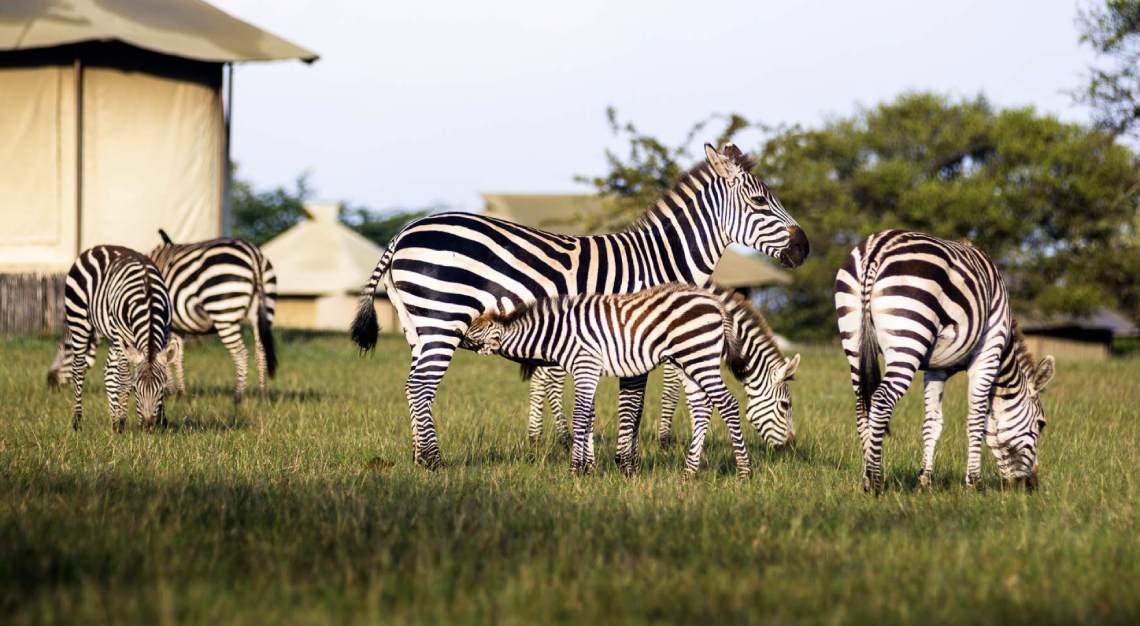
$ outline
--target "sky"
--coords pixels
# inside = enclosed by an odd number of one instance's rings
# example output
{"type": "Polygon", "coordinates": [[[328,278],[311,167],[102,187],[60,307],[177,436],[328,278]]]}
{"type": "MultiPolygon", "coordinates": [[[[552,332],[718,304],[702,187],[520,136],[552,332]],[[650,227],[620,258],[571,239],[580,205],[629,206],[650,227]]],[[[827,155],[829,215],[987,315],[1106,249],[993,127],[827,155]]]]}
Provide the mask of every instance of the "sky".
{"type": "MultiPolygon", "coordinates": [[[[836,2],[578,0],[556,3],[533,0],[386,2],[331,0],[210,0],[221,9],[321,54],[317,63],[284,62],[247,64],[236,67],[232,150],[241,176],[261,188],[290,183],[305,171],[318,199],[346,201],[380,210],[440,205],[479,210],[481,192],[591,192],[573,177],[604,173],[604,148],[617,147],[604,113],[610,104],[642,130],[674,143],[680,141],[693,123],[715,113],[737,112],[763,123],[817,125],[912,90],[931,90],[962,98],[984,93],[996,106],[1032,106],[1067,120],[1086,121],[1089,114],[1068,96],[1094,58],[1079,42],[1074,1],[836,2]]],[[[759,145],[759,135],[739,141],[744,148],[759,145]]]]}

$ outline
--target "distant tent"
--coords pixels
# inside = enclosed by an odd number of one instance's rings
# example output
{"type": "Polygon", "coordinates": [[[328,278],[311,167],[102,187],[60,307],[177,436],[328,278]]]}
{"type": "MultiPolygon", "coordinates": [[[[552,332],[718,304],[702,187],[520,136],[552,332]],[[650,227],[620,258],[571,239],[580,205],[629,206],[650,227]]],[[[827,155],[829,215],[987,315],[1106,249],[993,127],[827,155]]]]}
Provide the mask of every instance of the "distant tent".
{"type": "MultiPolygon", "coordinates": [[[[614,224],[605,222],[609,199],[591,194],[518,194],[486,193],[482,195],[486,205],[485,214],[529,226],[569,235],[583,235],[595,232],[614,231],[614,224]]],[[[740,252],[730,247],[725,253],[713,274],[713,280],[723,286],[745,291],[773,284],[787,284],[791,279],[787,272],[778,269],[755,254],[740,252]]]]}
{"type": "Polygon", "coordinates": [[[194,241],[218,236],[226,230],[224,204],[229,141],[229,102],[223,95],[225,64],[282,59],[316,60],[317,55],[197,0],[70,0],[66,2],[9,2],[0,4],[0,221],[0,272],[64,272],[80,250],[101,243],[121,244],[145,251],[157,243],[156,229],[162,227],[177,241],[194,241]]]}
{"type": "MultiPolygon", "coordinates": [[[[338,221],[339,203],[306,203],[305,208],[310,217],[263,245],[262,250],[273,265],[278,278],[279,298],[275,324],[282,327],[345,331],[349,326],[355,313],[360,292],[384,251],[371,241],[338,221]]],[[[397,313],[385,296],[377,299],[376,304],[381,329],[386,332],[399,330],[397,313]]]]}
{"type": "Polygon", "coordinates": [[[1097,309],[1084,316],[1055,315],[1051,316],[1031,315],[1020,317],[1019,322],[1029,348],[1038,358],[1050,354],[1061,360],[1104,360],[1110,357],[1115,339],[1122,337],[1137,337],[1138,331],[1137,326],[1120,313],[1106,309],[1097,309]]]}

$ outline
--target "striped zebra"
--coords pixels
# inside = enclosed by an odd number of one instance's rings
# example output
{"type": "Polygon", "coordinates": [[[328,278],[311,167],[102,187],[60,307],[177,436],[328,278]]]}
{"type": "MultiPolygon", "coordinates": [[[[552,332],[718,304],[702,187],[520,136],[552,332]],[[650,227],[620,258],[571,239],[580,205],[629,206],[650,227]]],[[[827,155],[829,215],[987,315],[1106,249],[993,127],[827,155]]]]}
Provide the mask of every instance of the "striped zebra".
{"type": "MultiPolygon", "coordinates": [[[[267,379],[275,375],[277,360],[272,330],[276,304],[276,277],[273,267],[257,246],[241,239],[221,238],[188,244],[175,244],[163,230],[158,230],[163,243],[149,252],[170,289],[174,305],[173,323],[176,332],[188,334],[206,334],[216,332],[232,358],[236,371],[234,401],[240,401],[245,391],[248,374],[248,353],[242,338],[241,322],[248,319],[253,329],[259,388],[263,397],[267,392],[267,379]]],[[[181,340],[175,340],[175,358],[171,360],[177,391],[185,391],[181,340]]]]}
{"type": "Polygon", "coordinates": [[[163,403],[167,375],[166,364],[171,323],[171,299],[158,269],[150,259],[135,251],[120,246],[97,246],[81,253],[67,274],[64,295],[66,336],[71,354],[84,357],[69,359],[74,395],[72,427],[78,431],[82,417],[82,394],[86,371],[93,360],[99,337],[105,338],[110,345],[105,374],[105,385],[115,431],[121,432],[125,429],[130,389],[134,388],[139,424],[149,427],[165,422],[163,403]]]}
{"type": "Polygon", "coordinates": [[[918,483],[924,488],[931,484],[935,448],[942,430],[942,394],[947,377],[965,370],[969,379],[967,431],[968,435],[966,485],[980,487],[982,438],[995,456],[1002,479],[1037,486],[1037,444],[1046,424],[1039,396],[1054,374],[1054,359],[1050,355],[1035,365],[1013,320],[1007,289],[997,268],[987,254],[967,242],[953,242],[914,232],[891,230],[869,236],[852,251],[836,276],[835,299],[841,343],[850,365],[852,385],[856,395],[856,421],[864,458],[863,481],[865,491],[882,491],[882,443],[893,408],[920,369],[924,371],[925,418],[923,428],[923,461],[918,483]],[[885,368],[880,372],[878,353],[884,356],[885,368]]]}
{"type": "Polygon", "coordinates": [[[406,390],[411,416],[414,460],[432,469],[442,460],[431,407],[436,391],[470,322],[484,313],[509,310],[550,296],[586,293],[625,293],[670,282],[705,284],[728,244],[735,242],[761,250],[793,268],[808,255],[808,239],[768,187],[750,173],[755,163],[730,143],[721,152],[705,144],[706,161],[689,172],[626,231],[607,235],[576,237],[554,234],[485,216],[454,212],[436,214],[411,222],[388,244],[363,291],[360,306],[352,327],[352,338],[364,351],[374,348],[379,331],[372,299],[382,278],[413,354],[406,390]]]}
{"type": "MultiPolygon", "coordinates": [[[[253,327],[260,392],[264,395],[267,391],[266,378],[274,376],[277,364],[272,329],[276,300],[276,278],[272,266],[255,245],[244,240],[221,238],[190,244],[175,244],[161,228],[159,234],[163,243],[150,251],[150,257],[159,269],[173,299],[173,328],[177,333],[200,334],[216,332],[233,359],[236,371],[234,401],[240,401],[245,390],[248,373],[248,354],[241,335],[241,322],[247,318],[253,327]]],[[[175,335],[170,338],[170,385],[178,392],[185,392],[182,339],[175,335]]],[[[67,377],[59,375],[58,367],[69,358],[64,341],[48,375],[48,383],[53,386],[67,377]]]]}
{"type": "MultiPolygon", "coordinates": [[[[639,417],[648,373],[665,362],[672,363],[685,374],[686,390],[696,403],[714,404],[729,428],[739,475],[749,476],[751,469],[741,430],[739,405],[720,377],[721,355],[726,355],[735,372],[743,368],[733,322],[716,296],[695,286],[673,283],[630,294],[578,295],[549,298],[504,314],[492,313],[475,319],[467,330],[463,345],[484,354],[496,354],[534,366],[558,365],[572,375],[575,389],[571,473],[586,473],[595,465],[593,429],[596,390],[600,376],[619,376],[622,395],[628,399],[619,406],[619,414],[639,417]]],[[[637,419],[619,422],[617,462],[627,474],[637,471],[637,419]]],[[[710,413],[694,413],[694,435],[686,462],[686,472],[690,475],[698,470],[710,413]]]]}
{"type": "MultiPolygon", "coordinates": [[[[719,299],[732,320],[734,333],[742,342],[741,354],[746,368],[740,375],[748,399],[746,417],[770,446],[777,448],[794,443],[795,437],[790,389],[788,383],[793,380],[800,360],[799,354],[786,359],[777,345],[765,318],[745,297],[719,285],[711,284],[706,289],[719,299]]],[[[552,408],[559,442],[569,442],[570,436],[562,410],[562,399],[565,371],[558,368],[539,368],[532,379],[527,436],[533,441],[541,435],[544,405],[548,403],[552,408]]],[[[659,440],[664,447],[673,443],[672,420],[678,404],[683,377],[680,371],[667,362],[663,367],[662,413],[658,429],[659,440]]],[[[708,411],[708,406],[693,407],[693,411],[708,411]]]]}

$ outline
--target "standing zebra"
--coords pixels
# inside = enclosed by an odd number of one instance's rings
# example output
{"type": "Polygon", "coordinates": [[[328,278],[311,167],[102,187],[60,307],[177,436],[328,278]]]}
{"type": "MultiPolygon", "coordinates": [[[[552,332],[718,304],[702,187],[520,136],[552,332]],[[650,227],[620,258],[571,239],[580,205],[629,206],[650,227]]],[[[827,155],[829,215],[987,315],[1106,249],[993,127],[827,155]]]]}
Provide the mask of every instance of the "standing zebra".
{"type": "MultiPolygon", "coordinates": [[[[236,367],[235,401],[240,401],[245,390],[248,373],[248,354],[241,335],[241,322],[247,318],[253,327],[260,392],[266,394],[266,378],[274,376],[277,364],[272,331],[276,300],[276,278],[272,266],[256,246],[244,240],[221,238],[190,244],[175,244],[163,230],[158,230],[163,243],[150,251],[150,257],[159,268],[173,300],[173,329],[179,333],[200,334],[216,332],[231,356],[236,367]]],[[[185,392],[182,339],[172,335],[170,357],[171,383],[178,392],[185,392]]],[[[68,359],[64,341],[48,375],[49,384],[55,384],[61,377],[56,375],[57,367],[68,359]]]]}
{"type": "Polygon", "coordinates": [[[1054,358],[1049,355],[1035,366],[1013,319],[1007,289],[997,268],[985,253],[967,242],[952,242],[915,232],[889,230],[868,237],[852,251],[836,276],[835,298],[841,342],[850,366],[852,387],[855,391],[857,427],[864,453],[863,489],[882,491],[882,443],[894,407],[920,369],[924,371],[925,419],[923,429],[924,447],[920,486],[930,486],[935,448],[942,429],[942,394],[947,377],[966,370],[969,380],[967,486],[978,486],[981,472],[981,446],[983,437],[993,452],[1002,478],[1037,486],[1037,443],[1046,423],[1039,396],[1054,374],[1054,358]],[[885,369],[879,372],[878,352],[884,355],[885,369]]]}
{"type": "Polygon", "coordinates": [[[157,422],[164,422],[163,397],[165,391],[167,348],[171,322],[171,300],[158,269],[148,257],[129,249],[116,246],[97,246],[81,253],[67,274],[64,295],[66,335],[71,354],[71,377],[74,393],[72,427],[78,431],[82,417],[82,393],[86,369],[93,360],[99,336],[106,338],[110,344],[105,375],[105,384],[115,431],[122,432],[125,428],[130,388],[134,388],[140,425],[152,426],[157,422]]]}
{"type": "MultiPolygon", "coordinates": [[[[716,284],[710,284],[706,289],[718,298],[731,319],[735,335],[740,338],[744,371],[739,373],[748,398],[746,417],[770,446],[778,447],[793,443],[795,439],[789,383],[794,378],[800,359],[799,354],[786,359],[776,343],[765,318],[744,297],[716,284]]],[[[570,436],[561,408],[565,371],[558,368],[539,368],[534,375],[537,385],[532,380],[528,436],[533,442],[541,435],[544,401],[550,403],[555,419],[559,442],[569,442],[570,436]]],[[[658,430],[659,440],[663,446],[673,443],[672,420],[678,403],[683,376],[679,370],[667,362],[663,367],[662,413],[658,430]]],[[[695,420],[695,411],[708,411],[708,406],[693,406],[695,420]]]]}
{"type": "MultiPolygon", "coordinates": [[[[248,319],[253,329],[259,388],[262,395],[267,394],[267,378],[274,377],[277,363],[272,327],[276,303],[276,276],[271,264],[254,244],[240,239],[222,238],[187,244],[175,244],[163,230],[159,230],[163,243],[149,252],[171,290],[174,306],[174,329],[180,333],[201,334],[216,332],[232,358],[236,371],[234,399],[240,401],[245,391],[248,372],[248,355],[241,333],[241,322],[248,319]]],[[[180,392],[185,390],[182,362],[181,340],[177,340],[173,362],[177,388],[180,392]]]]}
{"type": "MultiPolygon", "coordinates": [[[[576,385],[571,473],[587,472],[594,466],[593,433],[595,391],[601,376],[620,376],[622,389],[643,392],[648,373],[662,363],[671,362],[686,375],[686,388],[696,402],[712,402],[718,409],[731,435],[739,475],[748,476],[751,469],[741,430],[738,404],[720,376],[721,355],[726,355],[733,369],[740,372],[739,347],[732,321],[717,297],[695,286],[672,283],[631,294],[579,295],[550,298],[505,314],[488,314],[475,319],[467,330],[463,345],[485,354],[496,354],[531,365],[558,365],[570,373],[576,385]]],[[[617,460],[625,472],[636,471],[636,420],[622,420],[619,426],[617,460]]],[[[685,469],[690,475],[698,470],[710,413],[694,413],[694,433],[685,469]]],[[[622,405],[621,411],[639,415],[641,407],[622,405]]]]}
{"type": "Polygon", "coordinates": [[[577,237],[554,234],[485,216],[455,212],[432,215],[412,222],[387,246],[364,289],[352,330],[353,340],[365,351],[376,346],[378,327],[372,298],[382,278],[413,354],[406,389],[411,414],[414,460],[430,468],[438,466],[441,457],[431,408],[436,391],[470,322],[484,313],[517,308],[543,297],[585,293],[624,293],[669,282],[706,283],[728,244],[735,242],[762,250],[794,268],[808,255],[808,240],[768,187],[750,174],[755,164],[730,143],[720,152],[705,144],[706,161],[689,172],[627,231],[608,235],[577,237]]]}

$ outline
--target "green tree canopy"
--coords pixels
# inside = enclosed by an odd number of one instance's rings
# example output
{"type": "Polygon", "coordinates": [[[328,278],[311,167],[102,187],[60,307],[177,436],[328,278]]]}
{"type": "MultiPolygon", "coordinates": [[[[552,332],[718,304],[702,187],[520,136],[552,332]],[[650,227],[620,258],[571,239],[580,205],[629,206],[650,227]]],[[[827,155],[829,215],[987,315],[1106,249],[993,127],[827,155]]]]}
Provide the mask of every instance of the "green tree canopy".
{"type": "Polygon", "coordinates": [[[1104,4],[1080,12],[1078,19],[1082,32],[1081,41],[1090,45],[1101,59],[1101,65],[1091,69],[1087,84],[1077,96],[1094,108],[1098,123],[1116,133],[1136,133],[1140,128],[1140,0],[1107,0],[1104,4]]]}
{"type": "MultiPolygon", "coordinates": [[[[914,229],[953,239],[967,238],[988,251],[1003,270],[1019,311],[1080,313],[1100,306],[1119,306],[1135,318],[1140,312],[1135,270],[1140,269],[1140,244],[1136,232],[1140,176],[1135,156],[1107,132],[1061,121],[1028,108],[996,111],[983,97],[956,101],[933,93],[909,94],[814,129],[794,127],[772,131],[760,151],[758,174],[771,185],[786,208],[801,222],[812,244],[811,257],[792,273],[793,282],[772,292],[767,303],[777,328],[799,338],[834,337],[835,325],[832,292],[835,273],[850,249],[869,233],[888,228],[914,229]]],[[[597,178],[601,192],[615,192],[607,177],[597,178]]],[[[646,163],[623,164],[624,177],[646,163]]]]}

